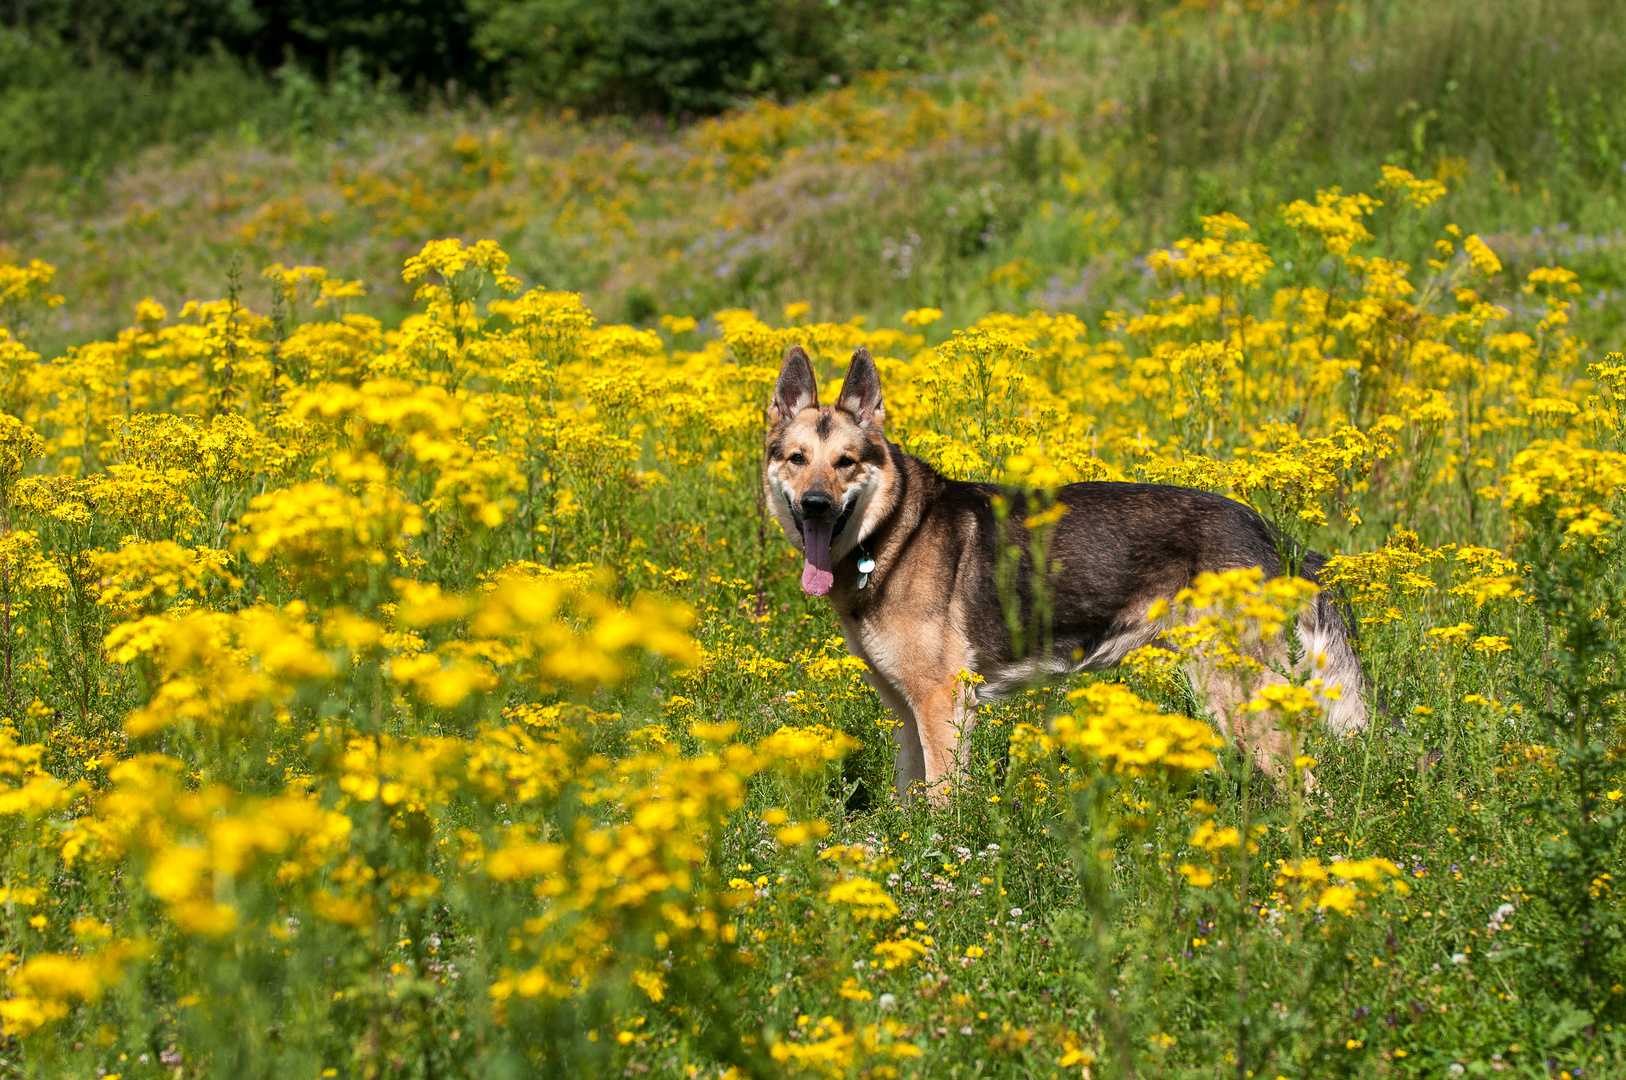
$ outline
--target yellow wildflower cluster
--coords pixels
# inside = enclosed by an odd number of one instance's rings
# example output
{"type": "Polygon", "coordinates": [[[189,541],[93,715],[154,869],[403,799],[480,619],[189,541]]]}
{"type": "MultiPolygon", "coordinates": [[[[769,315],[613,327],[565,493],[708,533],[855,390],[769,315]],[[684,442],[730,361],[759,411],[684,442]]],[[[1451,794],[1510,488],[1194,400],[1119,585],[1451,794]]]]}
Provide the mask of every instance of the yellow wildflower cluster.
{"type": "Polygon", "coordinates": [[[128,942],[109,944],[89,955],[76,956],[53,953],[42,953],[29,958],[13,971],[7,980],[13,996],[0,1003],[0,1030],[10,1036],[29,1036],[49,1023],[66,1017],[71,1006],[96,1000],[120,981],[124,964],[134,950],[128,942]]]}
{"type": "Polygon", "coordinates": [[[1175,614],[1176,622],[1166,635],[1188,657],[1205,660],[1216,668],[1253,676],[1266,671],[1260,648],[1264,641],[1280,637],[1290,620],[1317,594],[1316,586],[1301,577],[1281,577],[1264,580],[1262,570],[1255,568],[1198,574],[1192,585],[1176,594],[1172,605],[1162,601],[1154,603],[1147,617],[1157,620],[1175,614]]]}
{"type": "Polygon", "coordinates": [[[1610,507],[1626,481],[1626,456],[1616,451],[1592,449],[1562,441],[1539,440],[1518,453],[1504,481],[1506,495],[1504,503],[1518,517],[1537,529],[1552,521],[1561,525],[1566,536],[1596,543],[1619,522],[1610,507]]]}
{"type": "Polygon", "coordinates": [[[1182,715],[1163,712],[1116,683],[1099,683],[1069,693],[1069,700],[1079,703],[1077,713],[1056,719],[1054,738],[1058,744],[1080,759],[1097,762],[1109,771],[1174,776],[1202,771],[1217,763],[1214,751],[1221,743],[1209,725],[1182,715]]]}
{"type": "Polygon", "coordinates": [[[1336,861],[1324,865],[1317,857],[1296,861],[1282,860],[1277,869],[1275,887],[1288,893],[1296,907],[1302,911],[1313,908],[1351,916],[1364,901],[1390,890],[1399,895],[1409,894],[1410,887],[1399,877],[1400,871],[1391,861],[1382,858],[1336,861]]]}
{"type": "Polygon", "coordinates": [[[900,1025],[890,1022],[851,1028],[832,1017],[825,1017],[815,1022],[805,1015],[797,1019],[797,1040],[777,1042],[772,1049],[772,1057],[794,1075],[839,1078],[852,1075],[855,1069],[865,1068],[865,1074],[875,1076],[894,1076],[897,1070],[881,1063],[919,1057],[923,1052],[915,1043],[899,1038],[900,1025]]]}

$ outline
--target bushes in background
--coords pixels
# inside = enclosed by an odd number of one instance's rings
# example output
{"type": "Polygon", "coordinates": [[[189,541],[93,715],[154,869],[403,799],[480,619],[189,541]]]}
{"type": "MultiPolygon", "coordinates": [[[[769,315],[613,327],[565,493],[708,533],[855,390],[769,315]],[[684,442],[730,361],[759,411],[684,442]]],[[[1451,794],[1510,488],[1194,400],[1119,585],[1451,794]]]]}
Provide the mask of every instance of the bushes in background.
{"type": "MultiPolygon", "coordinates": [[[[493,101],[512,97],[526,104],[682,118],[721,111],[754,95],[795,96],[860,69],[916,66],[990,5],[989,0],[913,0],[897,5],[864,0],[363,0],[15,0],[0,10],[0,136],[0,177],[33,163],[90,172],[147,144],[177,141],[246,124],[261,130],[311,129],[312,108],[294,99],[323,80],[354,99],[358,87],[420,103],[453,86],[493,101]]],[[[315,127],[343,128],[355,118],[342,109],[315,127]]]]}
{"type": "Polygon", "coordinates": [[[482,56],[506,74],[508,85],[537,99],[637,113],[679,114],[720,112],[744,96],[764,93],[793,94],[804,92],[843,66],[835,44],[839,16],[822,0],[469,0],[479,18],[474,40],[482,56]]]}

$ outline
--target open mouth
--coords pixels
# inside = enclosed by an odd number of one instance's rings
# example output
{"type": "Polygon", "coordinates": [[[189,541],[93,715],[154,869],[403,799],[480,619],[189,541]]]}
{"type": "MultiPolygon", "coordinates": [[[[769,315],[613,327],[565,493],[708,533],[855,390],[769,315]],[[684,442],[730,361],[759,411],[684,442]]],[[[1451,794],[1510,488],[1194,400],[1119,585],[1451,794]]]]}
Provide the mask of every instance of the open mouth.
{"type": "Polygon", "coordinates": [[[799,519],[804,545],[804,567],[801,582],[805,593],[815,596],[825,596],[833,586],[833,571],[831,551],[834,538],[842,532],[852,513],[849,506],[833,521],[826,519],[799,519]]]}

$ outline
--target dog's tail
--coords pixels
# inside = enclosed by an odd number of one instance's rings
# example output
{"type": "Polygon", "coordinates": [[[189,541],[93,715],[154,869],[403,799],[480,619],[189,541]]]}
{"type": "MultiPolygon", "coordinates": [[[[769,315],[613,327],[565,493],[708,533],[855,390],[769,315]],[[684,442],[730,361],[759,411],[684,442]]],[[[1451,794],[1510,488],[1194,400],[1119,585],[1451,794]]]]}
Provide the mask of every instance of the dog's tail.
{"type": "MultiPolygon", "coordinates": [[[[1331,697],[1324,692],[1318,694],[1328,728],[1340,734],[1347,734],[1366,729],[1370,719],[1367,701],[1370,689],[1354,644],[1357,631],[1347,604],[1334,591],[1324,588],[1299,616],[1299,628],[1306,659],[1313,678],[1320,679],[1325,689],[1337,688],[1331,697]]],[[[1302,573],[1309,579],[1316,580],[1324,560],[1306,558],[1302,573]]]]}

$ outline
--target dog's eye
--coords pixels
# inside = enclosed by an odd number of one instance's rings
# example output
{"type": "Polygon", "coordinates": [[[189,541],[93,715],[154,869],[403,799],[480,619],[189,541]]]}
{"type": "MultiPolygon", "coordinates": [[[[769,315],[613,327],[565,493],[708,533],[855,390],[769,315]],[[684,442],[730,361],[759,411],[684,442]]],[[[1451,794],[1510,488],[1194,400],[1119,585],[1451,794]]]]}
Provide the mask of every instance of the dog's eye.
{"type": "Polygon", "coordinates": [[[806,464],[806,458],[800,451],[791,453],[788,459],[790,463],[800,466],[806,464]]]}
{"type": "Polygon", "coordinates": [[[844,455],[836,462],[836,467],[840,469],[845,469],[856,463],[850,456],[844,455]]]}

